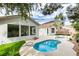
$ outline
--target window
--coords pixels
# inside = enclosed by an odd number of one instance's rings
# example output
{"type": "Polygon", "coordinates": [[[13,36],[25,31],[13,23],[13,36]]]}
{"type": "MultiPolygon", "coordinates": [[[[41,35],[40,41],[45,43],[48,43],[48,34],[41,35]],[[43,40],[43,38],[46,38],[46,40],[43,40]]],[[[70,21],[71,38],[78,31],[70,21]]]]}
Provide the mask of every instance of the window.
{"type": "Polygon", "coordinates": [[[35,35],[36,33],[36,27],[34,26],[30,26],[30,35],[35,35]]]}
{"type": "Polygon", "coordinates": [[[51,28],[51,33],[54,33],[55,32],[55,28],[51,28]]]}
{"type": "Polygon", "coordinates": [[[49,32],[48,31],[48,27],[47,30],[47,35],[49,32]]]}
{"type": "Polygon", "coordinates": [[[27,26],[22,25],[21,28],[21,36],[28,36],[29,34],[29,27],[27,26]]]}
{"type": "Polygon", "coordinates": [[[18,37],[19,35],[19,25],[12,24],[8,24],[8,37],[18,37]]]}

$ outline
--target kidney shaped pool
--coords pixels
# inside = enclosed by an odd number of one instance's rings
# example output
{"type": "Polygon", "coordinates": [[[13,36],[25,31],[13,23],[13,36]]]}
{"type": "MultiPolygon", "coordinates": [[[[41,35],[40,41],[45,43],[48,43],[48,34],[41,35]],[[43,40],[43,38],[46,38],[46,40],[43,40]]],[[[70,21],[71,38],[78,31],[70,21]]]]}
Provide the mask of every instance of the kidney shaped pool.
{"type": "Polygon", "coordinates": [[[61,42],[58,40],[44,40],[46,41],[42,41],[34,44],[33,48],[41,52],[46,52],[53,51],[57,49],[57,45],[61,42]]]}

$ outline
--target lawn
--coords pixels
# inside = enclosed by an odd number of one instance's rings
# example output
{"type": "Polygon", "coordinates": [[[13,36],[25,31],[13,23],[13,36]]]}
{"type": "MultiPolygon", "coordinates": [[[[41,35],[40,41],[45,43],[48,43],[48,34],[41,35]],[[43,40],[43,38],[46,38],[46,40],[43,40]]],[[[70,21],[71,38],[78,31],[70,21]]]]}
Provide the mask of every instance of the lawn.
{"type": "Polygon", "coordinates": [[[0,56],[19,56],[19,50],[21,47],[25,42],[26,41],[18,41],[20,42],[15,42],[6,44],[0,45],[0,56]]]}

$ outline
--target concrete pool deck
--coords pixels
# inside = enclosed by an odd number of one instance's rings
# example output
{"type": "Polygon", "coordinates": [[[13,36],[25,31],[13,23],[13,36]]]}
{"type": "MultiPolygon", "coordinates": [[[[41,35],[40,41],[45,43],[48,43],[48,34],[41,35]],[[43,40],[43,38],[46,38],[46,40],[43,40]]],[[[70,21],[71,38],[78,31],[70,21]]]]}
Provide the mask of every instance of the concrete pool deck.
{"type": "MultiPolygon", "coordinates": [[[[61,42],[58,46],[57,50],[56,50],[49,52],[40,52],[34,49],[33,46],[26,46],[26,42],[23,46],[24,47],[21,47],[20,51],[20,55],[23,56],[76,56],[76,53],[74,49],[73,51],[74,44],[73,43],[69,41],[67,37],[62,37],[63,39],[57,37],[56,39],[61,41],[61,42]]],[[[43,40],[46,38],[40,37],[40,40],[33,41],[31,40],[27,42],[33,42],[33,45],[38,42],[43,40]],[[41,39],[42,39],[42,40],[41,40],[41,39]]],[[[54,37],[51,36],[49,37],[45,37],[48,39],[52,39],[54,37]]]]}

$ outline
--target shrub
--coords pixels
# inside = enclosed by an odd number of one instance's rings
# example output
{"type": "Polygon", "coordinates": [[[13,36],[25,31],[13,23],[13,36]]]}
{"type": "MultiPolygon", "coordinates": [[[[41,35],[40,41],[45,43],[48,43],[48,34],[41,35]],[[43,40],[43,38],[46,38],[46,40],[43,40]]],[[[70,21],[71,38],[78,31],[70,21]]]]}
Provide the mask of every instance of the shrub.
{"type": "Polygon", "coordinates": [[[79,42],[79,33],[77,33],[76,36],[76,41],[79,42]]]}
{"type": "Polygon", "coordinates": [[[79,31],[79,22],[77,22],[73,25],[76,30],[79,31]]]}

